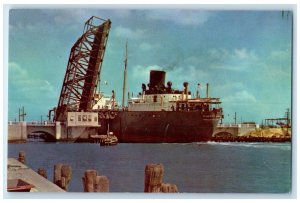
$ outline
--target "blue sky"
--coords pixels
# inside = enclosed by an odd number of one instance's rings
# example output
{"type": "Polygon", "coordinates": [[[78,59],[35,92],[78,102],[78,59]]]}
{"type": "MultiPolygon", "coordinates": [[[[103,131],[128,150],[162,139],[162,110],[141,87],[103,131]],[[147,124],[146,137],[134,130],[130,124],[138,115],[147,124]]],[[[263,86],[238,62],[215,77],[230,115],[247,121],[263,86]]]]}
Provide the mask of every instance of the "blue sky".
{"type": "Polygon", "coordinates": [[[284,116],[286,109],[291,107],[291,79],[292,75],[291,62],[291,14],[282,16],[282,11],[221,11],[194,9],[196,10],[160,9],[139,10],[121,9],[110,10],[92,9],[34,9],[14,9],[9,12],[8,107],[8,120],[18,119],[18,109],[24,105],[27,115],[26,120],[40,120],[41,114],[45,120],[49,109],[57,105],[71,47],[82,33],[84,22],[93,15],[106,19],[111,18],[112,24],[101,74],[101,90],[108,94],[114,89],[120,102],[122,95],[123,63],[126,39],[128,39],[128,48],[129,52],[127,90],[136,94],[141,91],[141,83],[148,83],[149,77],[149,70],[154,69],[166,70],[167,74],[167,81],[172,81],[174,88],[183,89],[182,83],[186,81],[190,82],[190,90],[195,93],[199,82],[202,86],[201,95],[205,95],[205,83],[210,83],[210,96],[221,98],[226,122],[233,122],[234,112],[237,112],[238,121],[255,121],[259,123],[265,118],[284,116]]]}

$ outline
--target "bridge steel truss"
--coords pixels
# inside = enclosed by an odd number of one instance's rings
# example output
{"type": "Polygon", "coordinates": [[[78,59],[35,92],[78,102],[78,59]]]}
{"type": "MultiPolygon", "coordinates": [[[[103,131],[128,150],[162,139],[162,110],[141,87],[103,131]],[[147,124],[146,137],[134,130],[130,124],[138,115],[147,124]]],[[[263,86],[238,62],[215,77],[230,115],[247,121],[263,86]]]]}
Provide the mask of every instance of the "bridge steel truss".
{"type": "Polygon", "coordinates": [[[93,15],[85,24],[83,34],[76,42],[71,49],[68,63],[57,108],[54,111],[54,121],[64,121],[66,118],[66,112],[73,111],[91,111],[94,104],[94,95],[97,89],[101,71],[102,64],[111,24],[111,20],[104,20],[93,15]],[[103,22],[99,26],[99,22],[103,22]]]}

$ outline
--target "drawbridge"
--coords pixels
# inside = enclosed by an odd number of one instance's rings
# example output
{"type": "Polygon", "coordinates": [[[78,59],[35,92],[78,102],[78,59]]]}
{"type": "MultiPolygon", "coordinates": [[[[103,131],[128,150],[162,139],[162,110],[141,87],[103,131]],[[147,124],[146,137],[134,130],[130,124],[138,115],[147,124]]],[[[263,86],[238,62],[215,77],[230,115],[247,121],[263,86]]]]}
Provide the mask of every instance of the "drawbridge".
{"type": "Polygon", "coordinates": [[[51,111],[54,111],[54,116],[53,121],[65,121],[67,112],[78,112],[82,111],[86,112],[90,112],[94,104],[94,97],[99,81],[106,45],[107,42],[111,24],[111,20],[104,20],[93,15],[85,24],[83,34],[76,42],[71,49],[67,67],[57,107],[49,111],[49,120],[51,116],[51,111]]]}

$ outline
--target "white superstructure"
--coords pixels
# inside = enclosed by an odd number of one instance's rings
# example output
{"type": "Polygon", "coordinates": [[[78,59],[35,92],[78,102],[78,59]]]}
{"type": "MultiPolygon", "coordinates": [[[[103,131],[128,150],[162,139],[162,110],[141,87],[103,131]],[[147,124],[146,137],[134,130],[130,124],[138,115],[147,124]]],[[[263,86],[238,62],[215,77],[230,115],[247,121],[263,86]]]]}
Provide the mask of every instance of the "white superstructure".
{"type": "Polygon", "coordinates": [[[128,110],[131,111],[170,111],[175,110],[177,101],[181,101],[189,99],[191,99],[191,95],[181,94],[146,94],[148,95],[142,94],[135,98],[132,98],[128,100],[128,110]]]}
{"type": "Polygon", "coordinates": [[[97,95],[96,93],[94,97],[95,105],[93,107],[94,110],[99,109],[113,109],[118,107],[118,103],[116,101],[114,97],[114,94],[113,96],[109,96],[105,95],[102,93],[97,93],[97,95]]]}

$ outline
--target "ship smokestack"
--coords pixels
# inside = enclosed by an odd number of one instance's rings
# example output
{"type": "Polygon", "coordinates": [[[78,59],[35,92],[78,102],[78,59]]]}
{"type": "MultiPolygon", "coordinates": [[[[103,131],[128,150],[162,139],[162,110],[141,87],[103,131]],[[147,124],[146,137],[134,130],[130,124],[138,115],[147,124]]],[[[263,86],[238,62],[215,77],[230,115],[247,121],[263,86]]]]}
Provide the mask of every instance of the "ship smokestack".
{"type": "Polygon", "coordinates": [[[209,88],[209,83],[207,83],[206,86],[206,98],[208,98],[209,88]]]}
{"type": "Polygon", "coordinates": [[[167,89],[168,93],[171,93],[172,91],[172,83],[173,82],[169,81],[167,83],[167,89]]]}
{"type": "Polygon", "coordinates": [[[156,88],[161,89],[165,87],[165,77],[166,73],[165,71],[151,70],[150,73],[150,82],[149,87],[151,88],[153,88],[158,87],[156,88]]]}
{"type": "Polygon", "coordinates": [[[198,83],[197,89],[196,98],[199,99],[200,97],[200,83],[198,83]]]}
{"type": "Polygon", "coordinates": [[[188,82],[184,82],[183,85],[185,89],[184,90],[184,91],[186,95],[186,100],[188,100],[188,82]]]}

